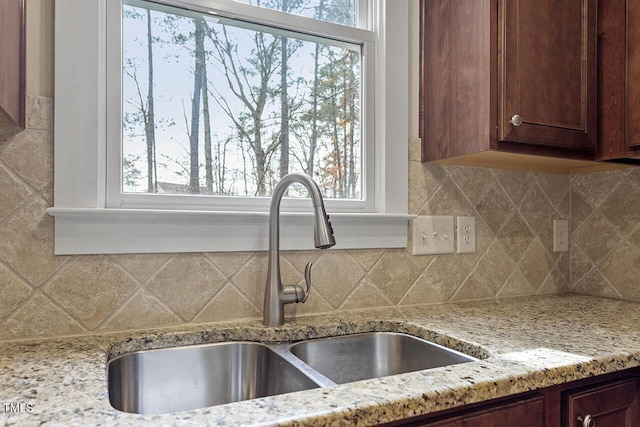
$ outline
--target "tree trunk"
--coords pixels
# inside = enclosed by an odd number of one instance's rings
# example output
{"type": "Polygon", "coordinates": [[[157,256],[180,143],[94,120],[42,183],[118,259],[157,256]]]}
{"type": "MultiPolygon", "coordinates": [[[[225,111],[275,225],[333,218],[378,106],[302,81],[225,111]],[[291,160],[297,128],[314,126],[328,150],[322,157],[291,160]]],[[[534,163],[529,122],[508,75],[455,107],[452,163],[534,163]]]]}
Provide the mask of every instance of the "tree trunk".
{"type": "MultiPolygon", "coordinates": [[[[307,173],[313,177],[314,173],[315,153],[317,148],[318,130],[317,132],[318,124],[318,101],[319,79],[319,66],[320,44],[316,42],[314,60],[314,77],[312,97],[312,113],[311,136],[307,173]]],[[[318,19],[322,20],[324,11],[324,0],[320,0],[318,12],[318,19]]]]}
{"type": "MultiPolygon", "coordinates": [[[[288,64],[287,38],[282,36],[281,41],[281,106],[280,143],[280,177],[283,177],[289,173],[289,113],[287,80],[288,64]]],[[[286,2],[287,1],[283,0],[283,9],[286,2]]]]}
{"type": "Polygon", "coordinates": [[[360,86],[356,84],[358,77],[354,75],[353,68],[355,64],[355,58],[353,53],[349,54],[350,61],[349,72],[349,119],[349,176],[348,183],[349,197],[354,199],[357,182],[357,177],[355,169],[355,149],[356,141],[355,130],[358,128],[355,126],[356,120],[360,120],[357,116],[356,99],[356,88],[360,86]]]}
{"type": "Polygon", "coordinates": [[[256,194],[258,196],[266,196],[266,167],[267,159],[266,154],[262,148],[261,122],[260,122],[261,114],[253,118],[254,122],[253,148],[256,164],[256,187],[257,185],[256,194]]]}
{"type": "Polygon", "coordinates": [[[202,81],[202,95],[203,109],[204,131],[205,169],[205,179],[207,194],[213,194],[213,171],[212,148],[210,115],[208,91],[208,84],[206,64],[206,58],[203,52],[202,81]]]}
{"type": "Polygon", "coordinates": [[[147,20],[147,36],[148,72],[147,113],[145,123],[145,130],[147,154],[147,193],[157,193],[157,180],[155,154],[155,129],[154,106],[154,89],[153,46],[152,27],[151,10],[146,10],[147,20]]]}
{"type": "MultiPolygon", "coordinates": [[[[289,173],[289,115],[288,84],[287,80],[288,68],[288,41],[287,37],[281,36],[281,62],[280,66],[281,86],[281,113],[280,136],[280,177],[282,178],[289,173]]],[[[287,12],[289,9],[289,0],[282,0],[281,10],[287,12]]]]}
{"type": "Polygon", "coordinates": [[[199,175],[199,135],[200,101],[202,90],[202,80],[204,65],[204,42],[203,21],[199,19],[195,21],[195,59],[194,82],[194,88],[192,101],[191,116],[190,153],[190,169],[189,192],[196,194],[200,192],[199,175]]]}
{"type": "MultiPolygon", "coordinates": [[[[332,118],[331,122],[333,126],[333,136],[332,136],[336,168],[336,174],[335,178],[337,182],[336,195],[340,198],[344,197],[343,184],[343,175],[339,139],[338,123],[339,111],[339,106],[335,105],[332,109],[332,118]]],[[[332,98],[334,102],[338,100],[338,95],[336,87],[332,85],[332,98]]]]}

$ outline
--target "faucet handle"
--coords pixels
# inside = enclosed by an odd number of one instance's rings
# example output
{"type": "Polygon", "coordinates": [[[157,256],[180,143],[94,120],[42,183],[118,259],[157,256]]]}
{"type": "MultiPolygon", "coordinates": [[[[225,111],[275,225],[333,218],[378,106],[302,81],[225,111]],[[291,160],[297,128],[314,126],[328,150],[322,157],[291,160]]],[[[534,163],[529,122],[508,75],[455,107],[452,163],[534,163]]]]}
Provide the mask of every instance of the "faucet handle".
{"type": "Polygon", "coordinates": [[[311,274],[312,262],[308,262],[305,268],[305,274],[304,272],[305,278],[306,288],[307,288],[303,298],[298,302],[304,303],[307,299],[310,293],[311,287],[311,274]]]}

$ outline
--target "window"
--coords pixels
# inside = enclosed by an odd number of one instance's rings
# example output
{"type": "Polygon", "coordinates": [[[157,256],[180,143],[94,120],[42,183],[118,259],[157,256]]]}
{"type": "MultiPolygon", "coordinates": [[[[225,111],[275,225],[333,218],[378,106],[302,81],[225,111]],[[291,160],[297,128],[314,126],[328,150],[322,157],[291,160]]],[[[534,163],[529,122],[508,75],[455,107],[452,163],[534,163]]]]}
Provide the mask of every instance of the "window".
{"type": "MultiPolygon", "coordinates": [[[[168,252],[266,249],[269,194],[282,175],[294,171],[308,172],[320,185],[336,231],[339,248],[406,246],[407,194],[407,4],[387,8],[385,0],[197,0],[168,2],[140,0],[57,0],[56,7],[56,129],[55,207],[48,211],[56,217],[56,253],[168,252]]],[[[283,205],[283,248],[311,248],[308,227],[311,213],[304,189],[293,187],[283,205]]]]}
{"type": "MultiPolygon", "coordinates": [[[[374,42],[370,32],[340,28],[344,35],[359,43],[272,27],[231,18],[139,0],[127,0],[123,3],[121,56],[112,61],[122,60],[122,101],[111,110],[122,124],[122,133],[113,138],[114,162],[123,162],[110,181],[109,206],[136,206],[141,194],[162,194],[156,199],[160,205],[177,207],[186,202],[193,206],[195,198],[175,197],[168,201],[169,194],[192,194],[233,197],[268,197],[280,178],[291,171],[306,172],[317,181],[327,199],[364,200],[362,109],[363,61],[373,72],[374,58],[364,56],[364,45],[374,42]]],[[[355,1],[280,0],[261,3],[266,7],[285,9],[287,13],[276,13],[273,20],[285,25],[291,12],[351,25],[357,21],[355,1]]],[[[205,196],[194,203],[216,206],[217,199],[205,196]]],[[[305,197],[304,191],[293,189],[287,195],[305,197]]],[[[367,11],[364,1],[360,11],[367,11]]]]}

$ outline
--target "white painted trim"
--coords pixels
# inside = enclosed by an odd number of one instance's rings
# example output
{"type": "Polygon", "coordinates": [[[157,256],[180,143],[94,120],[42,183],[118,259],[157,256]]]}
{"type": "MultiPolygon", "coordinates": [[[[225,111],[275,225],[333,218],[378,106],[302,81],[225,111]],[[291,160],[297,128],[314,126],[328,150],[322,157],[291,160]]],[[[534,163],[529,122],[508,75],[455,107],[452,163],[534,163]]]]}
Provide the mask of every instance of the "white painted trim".
{"type": "Polygon", "coordinates": [[[376,180],[376,212],[395,213],[406,213],[408,209],[408,173],[409,107],[409,3],[405,1],[394,1],[392,6],[391,0],[373,1],[377,42],[377,57],[376,124],[376,180]]]}
{"type": "Polygon", "coordinates": [[[57,0],[55,4],[55,61],[54,136],[55,140],[54,161],[54,190],[56,206],[75,207],[104,207],[106,185],[105,181],[106,125],[106,35],[105,0],[57,0]]]}
{"type": "MultiPolygon", "coordinates": [[[[47,212],[55,217],[55,253],[60,255],[85,254],[204,252],[233,251],[259,251],[268,249],[268,214],[257,212],[232,212],[176,211],[133,209],[78,209],[50,208],[47,212]]],[[[384,248],[406,247],[407,222],[414,215],[335,214],[330,216],[336,239],[336,249],[384,248]]],[[[282,250],[304,250],[313,249],[313,214],[282,212],[280,225],[280,246],[282,250]]]]}
{"type": "MultiPolygon", "coordinates": [[[[56,0],[55,57],[55,207],[47,211],[55,217],[56,254],[179,252],[262,250],[268,234],[266,212],[215,212],[138,209],[106,209],[107,67],[107,0],[56,0]]],[[[376,204],[374,213],[329,213],[332,217],[339,248],[377,248],[406,247],[408,211],[408,66],[409,14],[407,1],[372,0],[373,12],[370,16],[376,32],[375,52],[364,52],[376,56],[376,98],[366,98],[367,108],[375,107],[375,130],[367,129],[367,141],[375,131],[376,147],[373,154],[367,152],[367,167],[374,167],[375,189],[367,188],[367,195],[374,191],[376,204]]],[[[289,232],[283,227],[283,247],[289,249],[311,248],[311,239],[306,238],[310,222],[305,220],[308,214],[283,214],[283,224],[293,221],[289,232]]]]}

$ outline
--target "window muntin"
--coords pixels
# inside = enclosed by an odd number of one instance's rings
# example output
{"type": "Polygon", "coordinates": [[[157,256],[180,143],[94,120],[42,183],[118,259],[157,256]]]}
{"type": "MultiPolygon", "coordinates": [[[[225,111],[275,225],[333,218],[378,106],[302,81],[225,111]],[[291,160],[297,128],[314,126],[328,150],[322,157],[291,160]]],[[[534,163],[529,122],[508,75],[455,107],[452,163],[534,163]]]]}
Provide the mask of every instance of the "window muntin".
{"type": "MultiPolygon", "coordinates": [[[[123,5],[121,54],[122,76],[120,82],[123,98],[118,106],[121,128],[111,127],[111,142],[117,132],[121,147],[111,161],[120,163],[117,177],[109,168],[108,205],[114,207],[194,208],[260,210],[260,196],[268,196],[283,172],[310,171],[331,205],[335,199],[339,210],[374,211],[372,176],[367,176],[373,160],[368,152],[373,149],[372,121],[373,108],[367,113],[365,88],[373,91],[373,36],[359,29],[336,35],[335,27],[328,27],[323,35],[316,30],[305,34],[294,25],[289,29],[267,25],[257,24],[255,18],[239,19],[237,11],[230,10],[231,19],[218,11],[212,14],[140,0],[126,0],[123,5]],[[190,135],[194,88],[196,22],[200,22],[206,61],[208,108],[211,118],[207,124],[203,116],[203,91],[200,97],[198,159],[192,162],[190,135]],[[289,167],[282,168],[280,144],[282,105],[287,105],[289,120],[289,167]],[[282,103],[282,41],[290,46],[287,58],[287,104],[282,103]],[[272,48],[277,54],[270,60],[277,64],[268,69],[255,57],[256,51],[272,48]],[[252,129],[259,126],[264,128],[259,137],[263,147],[252,147],[252,129]],[[149,121],[155,122],[153,144],[147,144],[149,121]],[[149,87],[153,88],[153,120],[149,119],[149,87]],[[153,58],[153,87],[149,83],[149,57],[153,58]],[[258,99],[268,100],[261,105],[261,118],[255,114],[258,99]],[[262,73],[269,77],[266,86],[257,79],[262,73]],[[152,32],[150,52],[148,28],[152,32]],[[308,149],[314,140],[316,149],[308,149]]],[[[290,197],[306,197],[305,189],[292,187],[290,197]]]]}
{"type": "Polygon", "coordinates": [[[283,11],[289,13],[321,20],[338,24],[355,27],[358,21],[358,0],[352,0],[274,0],[236,0],[236,1],[270,9],[283,11]]]}

